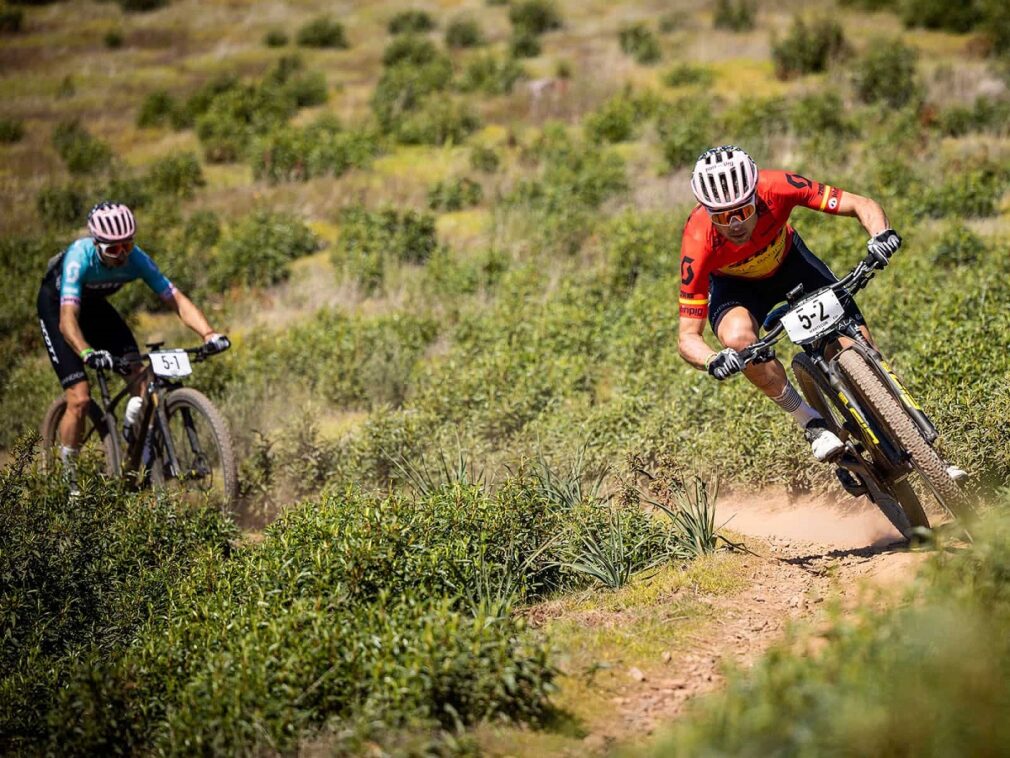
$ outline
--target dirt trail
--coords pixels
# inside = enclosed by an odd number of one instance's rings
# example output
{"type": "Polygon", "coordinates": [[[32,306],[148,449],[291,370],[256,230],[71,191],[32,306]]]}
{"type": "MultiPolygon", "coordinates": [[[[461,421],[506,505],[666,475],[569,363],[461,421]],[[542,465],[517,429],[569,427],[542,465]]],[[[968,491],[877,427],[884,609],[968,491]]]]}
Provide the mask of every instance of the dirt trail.
{"type": "Polygon", "coordinates": [[[764,492],[725,498],[719,503],[717,524],[727,523],[724,530],[741,536],[748,549],[756,553],[745,558],[752,583],[743,592],[717,600],[719,621],[708,625],[687,654],[676,656],[663,668],[671,674],[643,678],[613,699],[615,710],[606,727],[586,737],[585,746],[591,751],[602,750],[616,741],[641,737],[679,714],[690,699],[721,686],[723,663],[731,662],[744,667],[752,665],[769,646],[782,637],[787,624],[798,619],[815,621],[824,611],[826,598],[840,597],[843,603],[856,603],[866,585],[898,588],[911,578],[926,555],[903,549],[892,526],[870,503],[848,499],[844,502],[821,498],[792,499],[782,493],[764,492]]]}

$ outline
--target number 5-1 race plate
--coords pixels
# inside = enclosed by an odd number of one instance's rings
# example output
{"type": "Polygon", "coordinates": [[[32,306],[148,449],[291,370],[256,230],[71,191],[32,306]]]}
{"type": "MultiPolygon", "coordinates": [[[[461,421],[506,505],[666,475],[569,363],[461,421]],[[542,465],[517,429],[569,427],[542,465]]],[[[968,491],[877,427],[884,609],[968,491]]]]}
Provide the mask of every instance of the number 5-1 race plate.
{"type": "Polygon", "coordinates": [[[192,371],[188,354],[182,350],[153,352],[149,354],[152,370],[158,376],[170,378],[180,378],[190,375],[192,371]]]}
{"type": "Polygon", "coordinates": [[[811,341],[827,331],[845,316],[844,308],[833,290],[827,289],[802,301],[782,317],[781,321],[789,337],[794,343],[801,344],[811,341]]]}

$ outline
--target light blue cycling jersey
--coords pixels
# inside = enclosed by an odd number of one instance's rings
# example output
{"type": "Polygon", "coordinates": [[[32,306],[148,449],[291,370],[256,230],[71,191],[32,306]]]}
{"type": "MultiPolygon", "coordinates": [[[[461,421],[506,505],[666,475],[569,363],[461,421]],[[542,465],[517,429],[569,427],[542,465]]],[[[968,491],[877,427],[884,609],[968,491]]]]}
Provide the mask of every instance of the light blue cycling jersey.
{"type": "Polygon", "coordinates": [[[107,296],[115,292],[128,282],[141,278],[161,299],[169,299],[175,293],[175,288],[150,257],[142,249],[135,245],[128,255],[125,263],[119,267],[109,267],[101,262],[99,252],[92,238],[88,237],[76,240],[62,253],[50,261],[48,275],[56,274],[55,285],[60,295],[60,303],[80,304],[82,296],[107,296]]]}

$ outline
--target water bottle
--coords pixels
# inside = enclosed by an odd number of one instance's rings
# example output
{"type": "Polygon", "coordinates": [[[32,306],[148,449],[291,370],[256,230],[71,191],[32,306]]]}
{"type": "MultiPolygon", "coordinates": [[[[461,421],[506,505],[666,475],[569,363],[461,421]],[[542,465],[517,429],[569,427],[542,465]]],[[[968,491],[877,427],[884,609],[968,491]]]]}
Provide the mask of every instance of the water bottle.
{"type": "Polygon", "coordinates": [[[143,403],[143,398],[136,396],[129,399],[126,406],[124,416],[124,436],[128,441],[132,441],[133,432],[133,428],[139,418],[143,403]]]}

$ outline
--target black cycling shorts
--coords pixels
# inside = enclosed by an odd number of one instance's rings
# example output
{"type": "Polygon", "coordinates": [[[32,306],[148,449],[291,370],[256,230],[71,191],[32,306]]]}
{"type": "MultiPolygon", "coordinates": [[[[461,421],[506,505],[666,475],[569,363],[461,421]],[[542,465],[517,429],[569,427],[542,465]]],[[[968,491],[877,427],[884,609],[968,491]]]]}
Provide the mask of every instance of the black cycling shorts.
{"type": "MultiPolygon", "coordinates": [[[[43,283],[38,295],[37,308],[43,339],[52,365],[60,380],[62,387],[67,388],[86,379],[83,361],[66,342],[59,328],[60,312],[59,293],[51,283],[43,283]]],[[[91,347],[108,351],[115,356],[122,357],[139,354],[137,343],[131,331],[123,319],[111,304],[101,297],[83,298],[78,319],[83,335],[91,347]]]]}
{"type": "MultiPolygon", "coordinates": [[[[722,316],[732,308],[738,306],[744,307],[754,318],[759,326],[774,307],[785,300],[786,294],[798,284],[803,284],[805,293],[809,294],[822,287],[835,283],[837,279],[828,267],[809,250],[798,234],[794,231],[790,250],[781,266],[772,276],[762,279],[745,278],[711,274],[710,281],[709,321],[714,333],[722,316]]],[[[846,305],[846,312],[860,324],[865,324],[865,320],[858,307],[851,299],[846,305]]]]}

